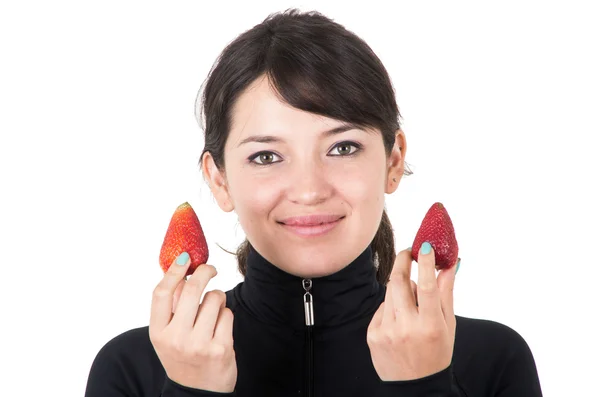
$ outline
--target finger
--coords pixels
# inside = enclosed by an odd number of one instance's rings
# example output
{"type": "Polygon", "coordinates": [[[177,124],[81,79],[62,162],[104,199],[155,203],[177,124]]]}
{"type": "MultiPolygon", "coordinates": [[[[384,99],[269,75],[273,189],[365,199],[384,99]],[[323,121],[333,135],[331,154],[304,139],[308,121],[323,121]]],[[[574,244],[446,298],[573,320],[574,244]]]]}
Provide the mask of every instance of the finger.
{"type": "Polygon", "coordinates": [[[435,267],[435,254],[433,248],[428,242],[424,242],[419,250],[418,261],[418,276],[417,291],[419,303],[419,312],[426,316],[437,318],[441,312],[441,304],[439,291],[436,278],[435,267]]]}
{"type": "Polygon", "coordinates": [[[415,297],[415,303],[418,308],[418,298],[417,289],[417,285],[412,279],[411,281],[411,285],[414,297],[415,297]]]}
{"type": "Polygon", "coordinates": [[[185,279],[184,279],[180,281],[174,293],[173,300],[173,304],[172,313],[175,313],[180,296],[183,288],[185,284],[185,279]]]}
{"type": "Polygon", "coordinates": [[[233,345],[233,328],[234,316],[232,312],[229,308],[225,307],[220,310],[214,332],[214,340],[218,342],[228,346],[233,345]]]}
{"type": "Polygon", "coordinates": [[[210,265],[203,264],[198,267],[185,283],[177,307],[176,311],[171,322],[175,326],[191,329],[194,325],[200,302],[203,293],[208,283],[217,273],[216,269],[210,265]]]}
{"type": "Polygon", "coordinates": [[[438,276],[437,280],[441,298],[441,303],[442,311],[446,320],[446,322],[454,320],[453,294],[456,272],[460,263],[460,258],[458,258],[457,263],[452,267],[442,270],[438,276]]]}
{"type": "Polygon", "coordinates": [[[396,258],[388,286],[391,290],[392,301],[396,318],[400,315],[405,314],[416,314],[416,304],[413,291],[412,292],[410,276],[412,261],[411,251],[407,249],[399,252],[396,258]]]}
{"type": "Polygon", "coordinates": [[[223,291],[215,290],[206,293],[202,302],[199,308],[193,332],[200,340],[209,341],[213,339],[215,328],[220,311],[225,307],[226,300],[226,296],[223,291]]]}
{"type": "Polygon", "coordinates": [[[183,253],[177,258],[184,264],[178,264],[176,259],[165,273],[163,277],[154,290],[152,299],[150,320],[149,324],[152,329],[163,329],[171,322],[174,294],[179,283],[184,278],[190,263],[188,253],[183,253]]]}

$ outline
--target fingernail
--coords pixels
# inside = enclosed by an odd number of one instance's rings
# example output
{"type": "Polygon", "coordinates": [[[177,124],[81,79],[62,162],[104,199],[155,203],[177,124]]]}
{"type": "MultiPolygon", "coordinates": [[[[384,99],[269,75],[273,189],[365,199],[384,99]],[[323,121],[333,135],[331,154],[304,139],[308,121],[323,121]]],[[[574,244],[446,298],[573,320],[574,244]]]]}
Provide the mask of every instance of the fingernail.
{"type": "Polygon", "coordinates": [[[189,255],[187,252],[183,252],[177,257],[176,262],[179,265],[185,265],[189,259],[189,255]]]}
{"type": "Polygon", "coordinates": [[[428,254],[431,252],[431,247],[430,243],[426,242],[423,242],[420,249],[421,254],[427,255],[428,254]]]}
{"type": "Polygon", "coordinates": [[[455,274],[457,273],[460,267],[461,259],[462,258],[458,258],[458,263],[457,261],[456,267],[455,274]]]}

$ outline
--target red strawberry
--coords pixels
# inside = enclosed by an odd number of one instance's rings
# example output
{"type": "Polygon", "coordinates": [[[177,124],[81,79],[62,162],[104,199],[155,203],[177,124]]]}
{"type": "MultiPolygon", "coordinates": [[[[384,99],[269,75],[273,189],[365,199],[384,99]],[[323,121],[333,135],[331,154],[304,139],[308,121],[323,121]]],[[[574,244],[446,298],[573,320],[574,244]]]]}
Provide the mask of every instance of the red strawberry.
{"type": "Polygon", "coordinates": [[[412,258],[416,261],[422,243],[426,241],[430,243],[435,253],[436,268],[439,270],[451,267],[457,262],[458,256],[458,246],[453,225],[446,209],[442,203],[436,202],[429,209],[424,218],[418,231],[412,246],[412,258]]]}
{"type": "Polygon", "coordinates": [[[198,218],[190,203],[186,202],[177,207],[172,217],[165,236],[160,253],[159,260],[160,265],[163,271],[166,272],[178,255],[185,251],[190,255],[191,263],[186,275],[191,275],[199,265],[206,263],[209,255],[207,244],[203,231],[198,218]]]}

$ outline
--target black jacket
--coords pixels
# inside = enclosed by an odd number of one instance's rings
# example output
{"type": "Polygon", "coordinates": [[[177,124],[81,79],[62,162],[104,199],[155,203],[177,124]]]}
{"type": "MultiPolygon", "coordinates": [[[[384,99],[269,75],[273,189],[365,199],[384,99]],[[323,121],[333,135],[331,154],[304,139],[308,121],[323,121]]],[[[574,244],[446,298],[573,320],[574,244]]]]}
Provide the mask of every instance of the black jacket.
{"type": "Polygon", "coordinates": [[[348,266],[335,274],[312,280],[311,294],[313,299],[314,326],[306,327],[304,296],[306,292],[303,280],[282,271],[268,262],[251,247],[248,259],[248,270],[245,280],[227,293],[227,305],[234,313],[234,346],[238,371],[236,389],[233,394],[215,393],[184,387],[168,379],[149,339],[148,327],[137,328],[123,333],[110,341],[100,350],[91,367],[85,397],[173,397],[216,396],[261,397],[265,396],[290,397],[310,396],[327,397],[341,396],[448,397],[535,397],[542,396],[535,363],[528,345],[518,333],[500,323],[457,316],[457,325],[453,361],[449,367],[436,374],[412,381],[382,382],[374,369],[366,339],[367,328],[374,313],[384,299],[385,287],[378,283],[369,247],[348,266]]]}

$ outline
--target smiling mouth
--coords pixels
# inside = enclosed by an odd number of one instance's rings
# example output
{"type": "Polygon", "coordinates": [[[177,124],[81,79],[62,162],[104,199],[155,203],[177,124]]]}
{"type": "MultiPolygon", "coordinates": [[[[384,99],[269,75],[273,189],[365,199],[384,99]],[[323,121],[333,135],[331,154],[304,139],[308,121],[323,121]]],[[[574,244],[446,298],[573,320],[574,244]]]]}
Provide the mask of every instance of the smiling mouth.
{"type": "Polygon", "coordinates": [[[345,217],[345,215],[321,214],[310,214],[312,215],[294,216],[276,222],[289,226],[308,227],[321,225],[336,222],[345,217]]]}
{"type": "Polygon", "coordinates": [[[277,221],[278,224],[289,226],[298,227],[311,227],[332,223],[334,223],[346,217],[341,217],[337,219],[332,221],[304,224],[285,223],[280,221],[277,221]]]}
{"type": "Polygon", "coordinates": [[[323,235],[336,228],[339,223],[345,218],[345,215],[335,220],[326,222],[326,221],[315,223],[311,222],[307,223],[302,223],[298,224],[298,222],[288,224],[283,222],[276,222],[289,231],[296,235],[303,237],[314,237],[323,235]]]}

